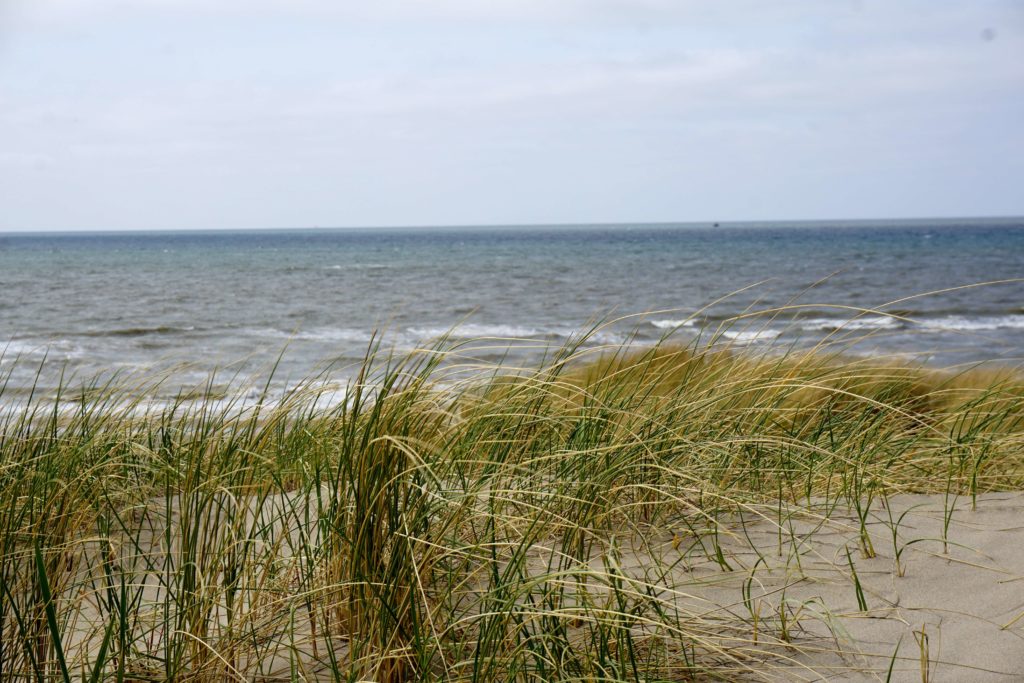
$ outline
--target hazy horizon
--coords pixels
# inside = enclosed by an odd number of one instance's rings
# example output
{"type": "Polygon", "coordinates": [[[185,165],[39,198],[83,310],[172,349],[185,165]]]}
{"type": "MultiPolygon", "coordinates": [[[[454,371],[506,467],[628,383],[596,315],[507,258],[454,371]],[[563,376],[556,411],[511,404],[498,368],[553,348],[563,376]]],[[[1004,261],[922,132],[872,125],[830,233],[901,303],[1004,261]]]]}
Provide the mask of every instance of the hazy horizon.
{"type": "Polygon", "coordinates": [[[389,225],[341,225],[214,227],[153,228],[143,227],[131,227],[104,229],[88,228],[65,228],[26,230],[10,229],[0,230],[0,236],[21,235],[134,234],[187,233],[322,231],[399,231],[516,229],[560,229],[614,227],[658,228],[759,227],[796,226],[819,227],[832,224],[845,226],[890,224],[894,226],[918,223],[925,225],[945,226],[962,222],[976,223],[992,228],[992,222],[1006,222],[1008,226],[1017,227],[1024,219],[1023,215],[928,216],[900,217],[779,219],[757,220],[728,220],[632,221],[556,223],[552,222],[520,223],[389,225]]]}

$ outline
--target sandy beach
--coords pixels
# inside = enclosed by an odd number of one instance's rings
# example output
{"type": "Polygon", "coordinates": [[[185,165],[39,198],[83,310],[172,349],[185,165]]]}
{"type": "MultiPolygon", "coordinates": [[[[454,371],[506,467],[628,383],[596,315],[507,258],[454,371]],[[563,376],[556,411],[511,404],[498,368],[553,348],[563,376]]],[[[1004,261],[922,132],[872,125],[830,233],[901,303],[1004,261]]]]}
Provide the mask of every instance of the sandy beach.
{"type": "Polygon", "coordinates": [[[859,548],[859,518],[850,511],[833,513],[826,519],[805,510],[792,510],[784,525],[781,547],[778,542],[779,524],[750,514],[742,525],[736,518],[730,522],[726,556],[733,570],[724,572],[717,564],[706,562],[694,568],[692,577],[708,582],[693,592],[702,600],[752,620],[744,599],[776,626],[781,608],[793,613],[792,648],[780,649],[780,659],[758,668],[766,680],[885,681],[892,666],[891,681],[1018,681],[1024,663],[1024,493],[982,494],[972,510],[970,498],[957,500],[947,532],[948,546],[942,539],[949,504],[943,495],[906,494],[892,497],[887,508],[872,509],[867,527],[876,555],[867,559],[859,548]],[[862,592],[863,606],[859,604],[854,572],[862,592]]]}
{"type": "MultiPolygon", "coordinates": [[[[864,556],[858,516],[853,510],[818,506],[758,505],[719,519],[720,558],[678,532],[611,535],[593,545],[587,563],[593,573],[592,593],[608,592],[601,579],[613,565],[625,583],[624,592],[640,595],[653,589],[667,609],[692,616],[703,625],[708,647],[748,653],[731,674],[742,680],[783,681],[821,681],[992,682],[1017,680],[1024,666],[1024,492],[980,494],[975,502],[968,497],[949,499],[943,494],[901,494],[868,512],[866,528],[875,556],[864,556]]],[[[348,648],[318,637],[308,622],[291,633],[289,643],[262,652],[257,680],[287,680],[295,665],[317,680],[329,676],[324,650],[333,646],[339,658],[349,655],[348,648]]],[[[152,529],[137,540],[146,553],[158,553],[165,538],[180,553],[181,500],[150,502],[155,519],[162,510],[171,510],[171,524],[152,529]]],[[[102,618],[98,608],[85,608],[78,614],[77,634],[66,645],[95,655],[101,644],[102,618]]],[[[567,552],[555,539],[539,540],[530,549],[529,571],[537,578],[550,571],[549,556],[567,552]]],[[[243,516],[249,523],[303,507],[294,500],[274,498],[251,503],[243,516]]],[[[147,586],[139,612],[155,614],[166,596],[155,575],[136,578],[147,586]]],[[[312,515],[302,529],[289,528],[279,516],[278,531],[296,542],[307,532],[318,542],[313,500],[303,506],[312,515]]],[[[225,624],[225,613],[210,614],[211,624],[225,624]]],[[[570,590],[563,598],[567,604],[581,599],[570,590]]],[[[284,549],[278,559],[286,562],[292,554],[284,549]]],[[[240,670],[256,663],[239,661],[240,670]]]]}

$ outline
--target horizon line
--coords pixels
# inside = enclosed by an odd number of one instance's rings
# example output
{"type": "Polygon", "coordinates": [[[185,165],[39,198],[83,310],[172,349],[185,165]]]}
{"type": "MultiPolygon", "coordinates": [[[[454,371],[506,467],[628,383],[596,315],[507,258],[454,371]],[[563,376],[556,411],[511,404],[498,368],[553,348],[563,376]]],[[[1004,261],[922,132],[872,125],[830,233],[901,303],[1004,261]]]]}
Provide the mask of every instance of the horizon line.
{"type": "Polygon", "coordinates": [[[60,228],[0,229],[0,236],[25,235],[110,234],[132,234],[238,232],[258,232],[376,230],[412,230],[493,228],[551,228],[675,226],[698,227],[738,227],[756,224],[817,224],[840,223],[916,222],[935,221],[947,222],[958,221],[1024,221],[1024,214],[997,214],[989,215],[846,218],[759,219],[719,220],[569,222],[489,223],[387,224],[383,225],[325,225],[234,227],[193,227],[162,228],[146,227],[118,228],[60,228]]]}

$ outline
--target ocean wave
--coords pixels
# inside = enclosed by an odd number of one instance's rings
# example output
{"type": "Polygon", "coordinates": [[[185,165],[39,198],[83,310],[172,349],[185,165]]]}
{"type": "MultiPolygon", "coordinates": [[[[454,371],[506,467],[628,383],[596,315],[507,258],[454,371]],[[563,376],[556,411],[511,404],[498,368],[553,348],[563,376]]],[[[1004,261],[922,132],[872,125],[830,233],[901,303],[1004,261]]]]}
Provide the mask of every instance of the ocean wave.
{"type": "Polygon", "coordinates": [[[293,335],[293,338],[308,341],[339,342],[368,343],[373,339],[373,335],[370,331],[353,328],[313,328],[306,331],[300,331],[293,335]]]}
{"type": "MultiPolygon", "coordinates": [[[[452,327],[430,326],[413,326],[398,330],[383,329],[375,336],[371,329],[322,327],[289,331],[273,328],[251,328],[240,330],[240,334],[272,340],[366,345],[374,339],[382,339],[385,345],[392,343],[399,348],[412,349],[444,336],[454,340],[495,339],[514,340],[561,340],[583,333],[580,329],[557,327],[547,328],[518,325],[466,323],[452,327]]],[[[623,334],[603,329],[590,335],[587,341],[599,344],[619,344],[627,340],[623,334]]]]}
{"type": "Polygon", "coordinates": [[[306,391],[314,396],[312,403],[313,407],[323,410],[333,408],[341,405],[345,403],[349,400],[349,392],[346,385],[333,383],[321,387],[311,388],[307,388],[306,391]]]}
{"type": "Polygon", "coordinates": [[[322,266],[322,269],[334,271],[362,271],[360,270],[373,271],[386,270],[392,268],[392,265],[385,263],[356,263],[352,264],[333,264],[322,266]]]}
{"type": "Polygon", "coordinates": [[[275,328],[247,328],[239,331],[243,334],[258,337],[283,340],[293,340],[319,342],[336,342],[369,343],[373,338],[373,334],[367,330],[355,328],[344,328],[320,327],[303,330],[288,331],[275,328]]]}
{"type": "Polygon", "coordinates": [[[652,326],[659,329],[673,329],[683,327],[694,327],[697,319],[689,318],[676,320],[670,319],[657,319],[649,321],[652,326]]]}
{"type": "MultiPolygon", "coordinates": [[[[432,339],[447,335],[452,338],[468,339],[479,338],[506,338],[517,339],[541,336],[546,333],[533,327],[499,324],[483,324],[467,323],[452,327],[411,327],[407,329],[408,333],[420,339],[432,339]]],[[[550,330],[545,332],[558,337],[563,334],[550,330]]]]}
{"type": "Polygon", "coordinates": [[[866,316],[850,318],[810,318],[797,321],[797,325],[803,330],[830,332],[841,330],[845,331],[899,328],[903,324],[900,319],[888,316],[866,316]]]}
{"type": "Polygon", "coordinates": [[[1003,329],[1024,329],[1024,315],[1014,314],[1013,315],[980,317],[970,318],[962,316],[950,316],[934,319],[917,321],[921,328],[933,331],[991,331],[1003,329]]]}
{"type": "Polygon", "coordinates": [[[722,337],[737,343],[751,343],[759,341],[766,341],[774,339],[780,335],[783,331],[775,329],[766,328],[755,330],[725,330],[720,333],[722,337]]]}
{"type": "Polygon", "coordinates": [[[196,326],[170,326],[161,325],[149,327],[134,327],[93,330],[87,330],[74,333],[73,336],[90,337],[136,337],[160,334],[179,334],[191,332],[196,330],[196,326]]]}
{"type": "Polygon", "coordinates": [[[17,358],[29,356],[40,357],[45,356],[52,360],[71,360],[81,358],[85,355],[84,349],[67,339],[44,340],[34,339],[24,339],[16,340],[12,339],[6,342],[0,342],[0,352],[4,363],[13,361],[17,358]]]}
{"type": "Polygon", "coordinates": [[[17,356],[28,355],[33,353],[40,348],[45,348],[45,344],[41,345],[37,342],[31,342],[12,340],[0,345],[0,351],[3,355],[4,359],[12,358],[17,356]]]}
{"type": "MultiPolygon", "coordinates": [[[[467,323],[453,327],[411,327],[406,330],[409,339],[416,343],[420,343],[446,335],[452,339],[468,340],[479,339],[535,340],[558,341],[580,336],[587,332],[585,328],[561,327],[537,327],[502,324],[485,324],[467,323]]],[[[621,344],[627,340],[627,336],[622,333],[606,329],[602,329],[587,334],[587,342],[604,345],[621,344]]]]}

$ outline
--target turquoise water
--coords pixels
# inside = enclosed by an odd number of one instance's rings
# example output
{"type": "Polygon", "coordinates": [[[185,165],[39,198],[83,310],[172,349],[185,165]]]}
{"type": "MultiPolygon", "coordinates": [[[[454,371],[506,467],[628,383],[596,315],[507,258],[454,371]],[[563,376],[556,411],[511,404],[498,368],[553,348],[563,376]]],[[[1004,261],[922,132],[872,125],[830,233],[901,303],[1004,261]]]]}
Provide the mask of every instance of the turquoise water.
{"type": "MultiPolygon", "coordinates": [[[[198,381],[213,367],[254,370],[289,345],[278,378],[289,383],[331,359],[342,365],[360,358],[374,330],[384,329],[386,342],[405,349],[456,325],[455,336],[525,337],[543,343],[560,343],[595,317],[657,312],[610,326],[594,338],[595,343],[651,343],[670,332],[681,340],[718,335],[720,342],[762,351],[858,337],[850,352],[872,355],[910,354],[927,362],[943,364],[993,359],[1012,364],[1024,355],[1024,283],[1010,282],[917,296],[935,290],[1024,277],[1024,219],[991,220],[693,225],[631,225],[212,232],[0,235],[0,338],[8,343],[3,365],[13,387],[30,386],[41,359],[48,358],[44,373],[49,382],[59,369],[82,378],[114,370],[128,372],[190,361],[181,381],[198,381]],[[730,320],[739,314],[797,305],[781,313],[730,320]],[[856,317],[855,307],[879,310],[856,317]]],[[[538,350],[518,349],[520,357],[538,350]]]]}

